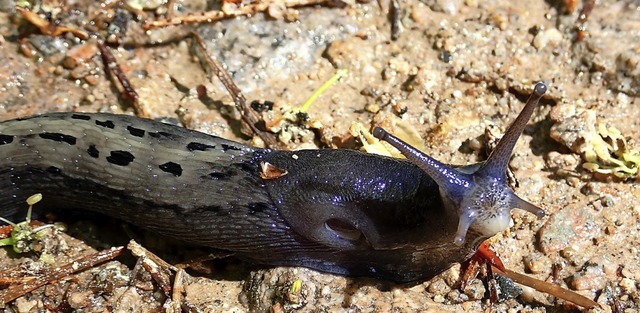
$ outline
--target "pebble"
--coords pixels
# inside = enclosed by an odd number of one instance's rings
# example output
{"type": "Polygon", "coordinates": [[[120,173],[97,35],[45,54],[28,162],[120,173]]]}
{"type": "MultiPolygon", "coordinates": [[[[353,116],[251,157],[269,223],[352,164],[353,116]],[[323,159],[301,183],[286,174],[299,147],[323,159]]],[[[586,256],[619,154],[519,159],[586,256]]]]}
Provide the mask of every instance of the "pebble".
{"type": "Polygon", "coordinates": [[[620,282],[619,285],[625,293],[632,293],[637,291],[637,289],[635,281],[631,279],[627,278],[623,278],[620,282]]]}
{"type": "Polygon", "coordinates": [[[574,290],[599,290],[605,287],[607,280],[602,267],[603,266],[588,266],[580,272],[575,274],[570,281],[569,286],[574,290]]]}
{"type": "Polygon", "coordinates": [[[575,244],[584,242],[594,237],[596,232],[595,221],[592,211],[587,206],[586,200],[572,204],[553,214],[539,231],[539,239],[541,251],[546,254],[562,250],[566,254],[571,252],[565,248],[575,244]]]}
{"type": "Polygon", "coordinates": [[[548,257],[545,256],[538,253],[533,254],[525,257],[524,260],[524,264],[531,273],[536,274],[548,272],[551,266],[551,263],[548,257]]]}
{"type": "Polygon", "coordinates": [[[553,47],[557,46],[562,39],[562,33],[555,28],[551,28],[546,30],[541,31],[534,37],[532,45],[538,50],[542,49],[548,45],[553,47]]]}
{"type": "Polygon", "coordinates": [[[89,304],[89,299],[92,294],[90,291],[85,291],[81,292],[70,292],[67,298],[67,301],[70,307],[74,309],[79,309],[86,308],[89,304]]]}
{"type": "Polygon", "coordinates": [[[433,279],[427,288],[427,291],[434,294],[438,295],[442,295],[449,291],[450,291],[450,289],[443,279],[438,277],[433,279]]]}

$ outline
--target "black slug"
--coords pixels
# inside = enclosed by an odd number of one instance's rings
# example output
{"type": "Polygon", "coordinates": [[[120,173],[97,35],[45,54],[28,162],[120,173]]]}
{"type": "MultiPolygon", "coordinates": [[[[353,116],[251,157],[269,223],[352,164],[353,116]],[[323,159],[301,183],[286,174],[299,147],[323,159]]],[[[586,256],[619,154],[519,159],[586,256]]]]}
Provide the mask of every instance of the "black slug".
{"type": "Polygon", "coordinates": [[[179,127],[134,117],[108,114],[54,113],[0,123],[0,216],[15,216],[26,198],[35,193],[43,193],[45,207],[93,210],[162,234],[200,245],[231,251],[239,258],[264,264],[307,267],[338,274],[376,277],[397,282],[407,282],[429,278],[473,255],[481,241],[508,228],[511,208],[524,209],[540,217],[545,215],[543,210],[517,197],[505,182],[505,173],[512,149],[546,88],[545,84],[539,83],[522,111],[486,162],[460,167],[445,165],[411,147],[379,128],[374,129],[374,135],[392,144],[407,156],[408,160],[395,159],[348,150],[316,150],[282,151],[256,148],[179,127]]]}

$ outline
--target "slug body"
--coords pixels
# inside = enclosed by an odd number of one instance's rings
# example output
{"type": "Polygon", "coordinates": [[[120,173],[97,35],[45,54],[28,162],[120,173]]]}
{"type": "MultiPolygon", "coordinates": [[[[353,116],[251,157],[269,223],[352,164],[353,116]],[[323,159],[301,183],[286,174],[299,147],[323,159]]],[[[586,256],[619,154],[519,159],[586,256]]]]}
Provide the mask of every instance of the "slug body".
{"type": "Polygon", "coordinates": [[[257,263],[307,267],[338,274],[376,277],[398,282],[406,282],[427,279],[473,255],[481,241],[508,227],[510,208],[519,207],[541,216],[542,210],[518,198],[505,184],[505,170],[514,144],[546,87],[539,83],[524,110],[486,163],[457,168],[449,167],[415,151],[381,129],[375,129],[374,134],[398,147],[410,160],[395,159],[348,150],[316,150],[282,151],[256,148],[179,127],[133,117],[107,114],[55,113],[0,123],[0,215],[4,217],[16,216],[24,209],[24,199],[35,193],[43,193],[44,199],[38,207],[91,210],[115,217],[155,232],[192,243],[230,251],[240,258],[257,263]],[[277,176],[265,177],[264,165],[281,171],[277,176]]]}

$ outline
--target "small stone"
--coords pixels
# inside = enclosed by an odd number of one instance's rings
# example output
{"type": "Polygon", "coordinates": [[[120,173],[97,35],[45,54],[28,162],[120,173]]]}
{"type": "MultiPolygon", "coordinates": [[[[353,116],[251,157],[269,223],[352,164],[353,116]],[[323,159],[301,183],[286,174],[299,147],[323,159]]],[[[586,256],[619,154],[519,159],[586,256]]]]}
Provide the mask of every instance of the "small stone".
{"type": "Polygon", "coordinates": [[[36,311],[38,301],[34,299],[31,300],[27,300],[26,297],[20,297],[14,301],[14,304],[18,312],[27,312],[36,311]]]}
{"type": "Polygon", "coordinates": [[[571,253],[570,249],[566,249],[570,246],[586,242],[596,236],[597,230],[595,226],[595,219],[591,210],[587,207],[586,203],[583,201],[569,205],[561,210],[552,215],[539,231],[539,239],[541,251],[546,254],[563,250],[565,256],[571,253]]]}
{"type": "Polygon", "coordinates": [[[550,267],[550,260],[545,256],[538,254],[532,254],[524,258],[524,263],[526,267],[531,273],[536,274],[543,273],[549,271],[550,267]]]}
{"type": "Polygon", "coordinates": [[[365,107],[365,111],[366,110],[371,113],[376,113],[380,110],[380,106],[376,104],[370,104],[365,107]]]}
{"type": "Polygon", "coordinates": [[[539,50],[549,45],[553,47],[557,46],[562,39],[562,35],[556,28],[552,28],[547,30],[541,31],[535,36],[532,43],[535,48],[539,50]]]}
{"type": "Polygon", "coordinates": [[[465,5],[469,7],[476,8],[479,6],[479,0],[465,0],[465,5]]]}
{"type": "Polygon", "coordinates": [[[636,281],[640,280],[640,274],[637,267],[631,263],[627,263],[629,264],[625,264],[624,268],[621,271],[622,276],[636,281]]]}
{"type": "Polygon", "coordinates": [[[572,176],[571,177],[567,177],[566,180],[567,184],[572,187],[578,187],[581,181],[578,177],[572,176]]]}
{"type": "Polygon", "coordinates": [[[604,258],[600,263],[603,267],[604,274],[610,277],[617,275],[617,273],[619,266],[618,264],[612,261],[607,258],[604,258]]]}
{"type": "Polygon", "coordinates": [[[89,43],[84,45],[80,45],[68,50],[62,62],[62,66],[68,69],[73,69],[79,66],[83,65],[96,55],[98,51],[97,45],[93,43],[89,43]]]}
{"type": "Polygon", "coordinates": [[[637,288],[636,287],[635,281],[632,280],[628,278],[624,278],[620,281],[619,285],[623,290],[626,293],[632,293],[636,292],[637,288]]]}
{"type": "Polygon", "coordinates": [[[90,303],[90,298],[92,293],[90,291],[86,291],[82,292],[70,292],[67,298],[67,301],[70,307],[74,309],[79,309],[86,308],[90,303]]]}
{"type": "Polygon", "coordinates": [[[94,75],[88,75],[82,78],[86,81],[86,83],[92,86],[98,85],[97,84],[97,77],[94,75]]]}
{"type": "Polygon", "coordinates": [[[572,278],[570,282],[570,287],[574,290],[599,290],[605,287],[607,280],[602,267],[603,266],[588,266],[584,268],[581,272],[575,274],[572,278]]]}
{"type": "Polygon", "coordinates": [[[442,295],[450,291],[450,289],[443,279],[439,278],[434,278],[429,285],[427,289],[428,292],[438,295],[442,295]]]}
{"type": "Polygon", "coordinates": [[[604,207],[612,207],[615,203],[615,201],[611,195],[606,195],[602,198],[601,202],[604,207]]]}
{"type": "Polygon", "coordinates": [[[61,76],[62,74],[66,72],[64,68],[61,66],[56,66],[53,71],[54,74],[57,75],[61,76]]]}
{"type": "Polygon", "coordinates": [[[483,299],[486,290],[483,284],[480,280],[476,279],[474,279],[471,283],[471,284],[466,287],[463,292],[471,299],[483,299]]]}
{"type": "Polygon", "coordinates": [[[460,265],[456,264],[448,270],[444,272],[441,276],[449,287],[455,286],[459,281],[460,279],[460,272],[461,274],[460,265]]]}
{"type": "Polygon", "coordinates": [[[446,298],[449,302],[454,303],[461,303],[469,300],[469,296],[460,292],[459,290],[451,290],[446,296],[446,298]]]}

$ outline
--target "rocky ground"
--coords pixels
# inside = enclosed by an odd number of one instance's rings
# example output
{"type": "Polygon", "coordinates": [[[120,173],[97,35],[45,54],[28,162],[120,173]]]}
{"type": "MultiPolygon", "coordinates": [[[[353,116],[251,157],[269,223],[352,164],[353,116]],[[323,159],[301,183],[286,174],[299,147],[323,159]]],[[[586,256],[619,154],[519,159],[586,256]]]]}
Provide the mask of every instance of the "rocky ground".
{"type": "MultiPolygon", "coordinates": [[[[485,159],[489,133],[499,136],[518,113],[536,81],[545,81],[550,87],[516,148],[511,167],[519,183],[517,194],[546,209],[548,216],[540,220],[516,210],[512,227],[491,241],[508,268],[567,288],[597,301],[602,307],[593,311],[617,312],[640,309],[640,256],[640,207],[637,169],[640,161],[637,150],[640,121],[640,7],[636,1],[597,1],[592,11],[585,10],[592,1],[422,0],[365,2],[285,8],[286,3],[274,1],[265,12],[220,21],[142,30],[143,23],[167,12],[164,5],[152,1],[102,6],[91,1],[67,1],[63,10],[47,1],[33,9],[56,24],[88,33],[86,40],[76,32],[45,36],[14,9],[15,2],[0,0],[0,120],[54,111],[134,113],[131,103],[121,96],[120,87],[105,70],[95,44],[104,39],[139,96],[139,104],[150,117],[176,121],[189,128],[248,143],[261,144],[241,134],[230,96],[216,79],[209,79],[189,48],[191,40],[184,36],[193,31],[205,39],[209,53],[225,65],[248,100],[275,104],[265,116],[288,149],[358,147],[360,142],[348,132],[354,120],[367,127],[375,124],[396,130],[410,129],[425,141],[424,150],[441,161],[464,165],[485,159]],[[316,100],[307,111],[313,123],[282,125],[280,113],[299,106],[341,68],[349,73],[316,100]],[[206,86],[207,102],[197,95],[206,86]]],[[[303,268],[265,268],[228,260],[210,265],[216,273],[188,272],[183,309],[215,312],[272,311],[357,312],[472,311],[571,311],[577,307],[526,287],[520,296],[491,304],[480,279],[459,291],[459,266],[429,281],[406,287],[371,279],[334,276],[303,268]],[[301,281],[300,293],[290,294],[292,283],[301,281]]],[[[118,311],[161,311],[168,300],[144,271],[131,272],[136,260],[124,257],[37,290],[6,305],[8,310],[22,312],[61,309],[81,309],[87,312],[118,311]]],[[[123,228],[116,222],[103,226],[94,219],[65,218],[71,236],[60,234],[53,257],[59,263],[67,263],[92,251],[126,242],[126,234],[112,240],[108,230],[123,228]]],[[[18,255],[6,248],[0,251],[0,268],[11,270],[18,266],[38,272],[34,255],[18,255]]],[[[175,17],[215,9],[203,1],[175,2],[175,17]]],[[[172,249],[160,248],[162,257],[172,260],[197,253],[175,244],[172,249]]],[[[140,239],[146,247],[155,247],[154,239],[140,239]]]]}

